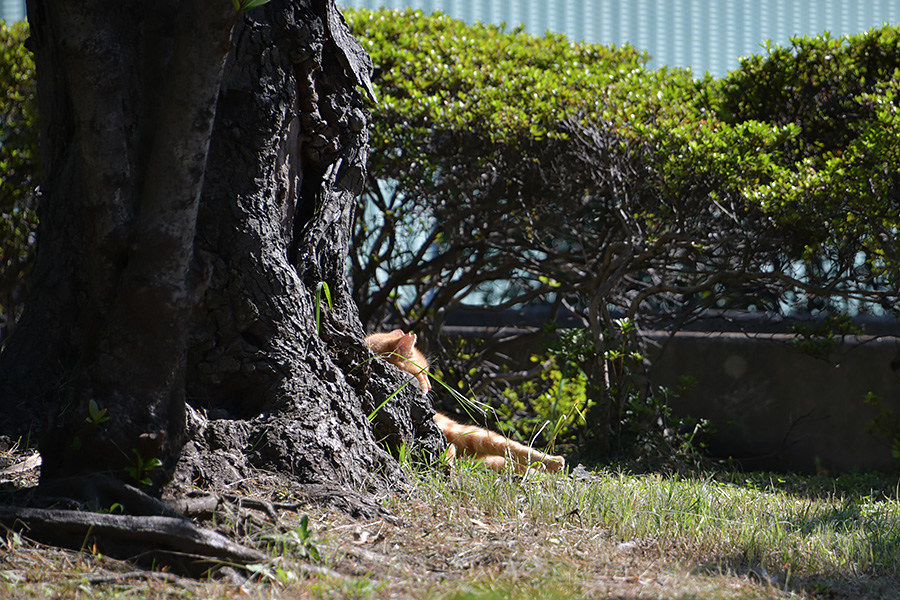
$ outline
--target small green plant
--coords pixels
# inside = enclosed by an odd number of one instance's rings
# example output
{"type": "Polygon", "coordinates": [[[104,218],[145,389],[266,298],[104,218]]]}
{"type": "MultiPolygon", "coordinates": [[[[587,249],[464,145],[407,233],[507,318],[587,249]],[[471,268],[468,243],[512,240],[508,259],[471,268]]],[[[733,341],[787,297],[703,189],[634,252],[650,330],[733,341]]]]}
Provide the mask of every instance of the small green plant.
{"type": "Polygon", "coordinates": [[[303,514],[297,527],[282,534],[271,534],[262,536],[262,539],[274,542],[280,545],[283,551],[290,551],[302,558],[306,558],[316,562],[321,561],[321,555],[317,545],[313,539],[313,532],[309,526],[309,515],[303,514]]]}
{"type": "Polygon", "coordinates": [[[611,377],[614,382],[622,382],[631,377],[637,367],[643,363],[644,357],[639,351],[630,346],[637,333],[637,325],[632,319],[622,318],[613,321],[616,331],[615,339],[618,339],[618,347],[607,350],[605,356],[613,372],[611,377]]]}
{"type": "Polygon", "coordinates": [[[401,443],[397,449],[397,460],[400,465],[405,468],[408,468],[412,463],[409,447],[405,443],[401,443]]]}
{"type": "Polygon", "coordinates": [[[143,487],[149,487],[152,483],[151,479],[146,475],[149,471],[162,466],[162,461],[156,457],[143,458],[141,454],[137,448],[133,448],[132,451],[136,457],[134,465],[125,467],[125,469],[138,484],[143,487]]]}
{"type": "Polygon", "coordinates": [[[113,514],[117,512],[123,515],[124,511],[124,506],[120,503],[116,502],[116,503],[111,504],[109,508],[100,508],[99,512],[103,514],[113,514]]]}
{"type": "Polygon", "coordinates": [[[92,425],[97,426],[110,420],[110,418],[107,413],[107,409],[103,408],[101,409],[95,400],[91,399],[88,405],[89,415],[85,418],[85,422],[92,425]]]}
{"type": "Polygon", "coordinates": [[[232,4],[234,9],[237,13],[244,13],[254,8],[267,4],[271,0],[232,0],[232,4]]]}
{"type": "Polygon", "coordinates": [[[504,430],[524,436],[526,431],[533,431],[541,428],[546,422],[553,426],[547,437],[550,445],[554,445],[557,441],[565,443],[575,441],[578,428],[584,426],[587,409],[593,404],[586,392],[587,381],[584,372],[554,356],[549,357],[533,355],[530,360],[536,363],[542,363],[545,367],[538,378],[504,390],[506,402],[498,408],[504,430]],[[517,417],[513,424],[513,416],[517,417]]]}
{"type": "Polygon", "coordinates": [[[321,299],[323,292],[329,309],[333,309],[332,298],[331,299],[330,289],[327,282],[322,281],[317,284],[315,298],[315,314],[316,332],[319,333],[320,329],[321,299]]]}
{"type": "MultiPolygon", "coordinates": [[[[611,335],[603,335],[612,346],[605,351],[609,387],[610,427],[614,452],[620,458],[629,457],[636,460],[675,460],[680,463],[696,464],[703,460],[704,448],[703,439],[709,428],[708,422],[675,417],[669,408],[670,400],[686,392],[694,383],[692,378],[684,377],[675,390],[663,388],[646,389],[643,374],[645,357],[636,347],[637,325],[630,319],[613,320],[614,329],[611,335]]],[[[503,429],[513,436],[521,438],[531,437],[527,432],[539,430],[543,423],[550,422],[549,443],[583,448],[595,425],[592,414],[601,393],[598,386],[588,375],[596,361],[596,353],[591,332],[585,328],[554,331],[555,338],[544,355],[532,356],[532,362],[544,362],[547,366],[537,378],[505,391],[507,403],[499,408],[503,429]]]]}

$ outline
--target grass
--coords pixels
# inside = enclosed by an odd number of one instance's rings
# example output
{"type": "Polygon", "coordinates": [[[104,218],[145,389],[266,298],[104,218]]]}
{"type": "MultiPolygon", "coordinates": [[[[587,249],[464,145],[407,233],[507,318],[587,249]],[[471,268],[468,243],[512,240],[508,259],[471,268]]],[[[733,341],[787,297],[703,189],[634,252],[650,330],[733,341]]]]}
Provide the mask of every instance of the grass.
{"type": "MultiPolygon", "coordinates": [[[[410,471],[415,484],[407,494],[383,500],[397,520],[361,521],[311,506],[302,514],[282,513],[277,524],[261,513],[235,520],[235,529],[245,532],[243,542],[267,548],[273,559],[250,573],[224,569],[220,580],[189,580],[167,574],[136,571],[127,563],[101,556],[87,542],[79,552],[46,547],[11,532],[0,533],[0,598],[427,598],[460,600],[594,598],[900,598],[900,506],[896,484],[868,475],[835,479],[732,474],[698,477],[577,472],[569,475],[499,475],[461,460],[450,473],[434,470],[410,471]]],[[[259,492],[276,500],[290,500],[290,485],[278,485],[259,492]]]]}

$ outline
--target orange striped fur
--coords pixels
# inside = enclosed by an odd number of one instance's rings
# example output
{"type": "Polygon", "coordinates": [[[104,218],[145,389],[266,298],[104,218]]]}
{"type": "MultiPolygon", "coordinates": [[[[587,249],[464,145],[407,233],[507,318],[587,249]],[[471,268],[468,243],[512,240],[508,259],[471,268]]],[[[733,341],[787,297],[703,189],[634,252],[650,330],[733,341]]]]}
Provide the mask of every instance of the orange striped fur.
{"type": "MultiPolygon", "coordinates": [[[[440,413],[436,413],[434,419],[444,433],[449,445],[446,455],[451,465],[457,456],[472,456],[494,471],[502,471],[509,460],[517,473],[525,472],[530,466],[539,466],[553,472],[558,471],[566,465],[563,457],[543,453],[494,432],[474,426],[461,424],[440,413]]],[[[428,362],[424,355],[415,347],[416,335],[397,329],[390,332],[372,334],[365,339],[372,351],[399,368],[416,376],[421,391],[426,394],[431,388],[427,370],[428,362]]]]}
{"type": "Polygon", "coordinates": [[[397,329],[390,332],[372,334],[366,337],[367,344],[373,352],[395,366],[416,376],[419,386],[423,393],[428,393],[431,388],[427,370],[428,362],[424,355],[415,346],[417,336],[413,333],[405,334],[402,330],[397,329]]]}

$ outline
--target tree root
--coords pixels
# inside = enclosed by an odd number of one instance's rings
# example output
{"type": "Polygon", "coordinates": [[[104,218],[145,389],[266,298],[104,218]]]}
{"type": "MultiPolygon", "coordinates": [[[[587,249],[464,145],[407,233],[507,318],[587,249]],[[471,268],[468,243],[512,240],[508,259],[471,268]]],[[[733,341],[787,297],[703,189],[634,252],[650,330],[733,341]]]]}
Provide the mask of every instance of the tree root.
{"type": "Polygon", "coordinates": [[[93,474],[44,481],[37,487],[17,490],[7,498],[13,505],[0,506],[0,527],[21,532],[38,542],[75,549],[88,550],[156,569],[165,566],[173,573],[190,577],[210,575],[224,563],[232,567],[267,562],[271,557],[265,553],[234,542],[227,531],[214,531],[198,526],[191,518],[204,522],[223,511],[235,525],[234,534],[247,530],[241,524],[255,512],[261,513],[277,529],[283,528],[279,517],[284,511],[295,512],[310,504],[318,504],[361,518],[379,517],[396,523],[395,518],[368,495],[335,486],[316,484],[295,484],[291,486],[299,502],[274,502],[250,496],[209,492],[198,495],[175,486],[167,488],[169,497],[160,500],[135,487],[109,476],[93,474]]]}
{"type": "MultiPolygon", "coordinates": [[[[37,487],[19,491],[18,502],[27,506],[0,506],[0,524],[11,530],[24,531],[28,537],[44,543],[76,549],[89,548],[107,555],[134,560],[142,565],[169,566],[175,571],[193,576],[199,576],[220,562],[242,565],[267,561],[266,553],[241,545],[214,531],[200,527],[177,511],[183,506],[170,506],[134,487],[108,476],[89,475],[45,481],[37,487]],[[130,514],[111,514],[118,510],[130,514]]],[[[212,514],[219,503],[214,496],[197,499],[185,499],[192,509],[212,514]]]]}
{"type": "Polygon", "coordinates": [[[213,531],[196,526],[187,519],[167,516],[142,516],[95,513],[56,509],[0,507],[0,523],[11,529],[27,531],[29,537],[67,547],[83,548],[92,541],[106,553],[113,555],[129,554],[140,559],[162,560],[183,572],[198,575],[218,562],[247,564],[266,561],[267,555],[259,551],[240,545],[213,531]]]}

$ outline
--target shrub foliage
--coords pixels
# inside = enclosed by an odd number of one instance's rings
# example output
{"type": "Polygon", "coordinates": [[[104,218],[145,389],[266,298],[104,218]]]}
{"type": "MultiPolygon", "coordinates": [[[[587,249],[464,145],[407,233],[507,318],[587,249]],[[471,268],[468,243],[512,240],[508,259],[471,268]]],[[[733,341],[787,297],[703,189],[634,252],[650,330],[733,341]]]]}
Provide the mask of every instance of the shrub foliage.
{"type": "Polygon", "coordinates": [[[31,53],[23,46],[28,34],[26,24],[20,23],[9,26],[0,21],[0,339],[5,339],[14,323],[24,295],[27,271],[33,255],[34,235],[37,224],[33,190],[37,180],[37,133],[34,67],[31,53]]]}

